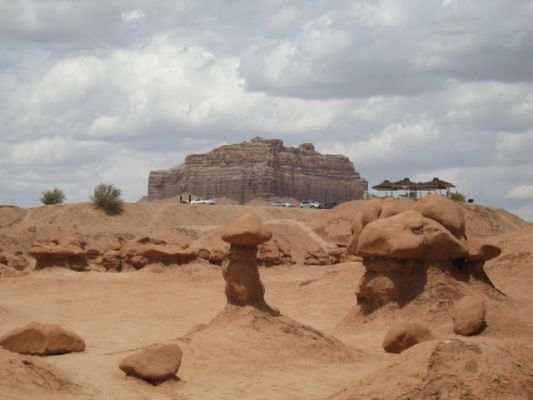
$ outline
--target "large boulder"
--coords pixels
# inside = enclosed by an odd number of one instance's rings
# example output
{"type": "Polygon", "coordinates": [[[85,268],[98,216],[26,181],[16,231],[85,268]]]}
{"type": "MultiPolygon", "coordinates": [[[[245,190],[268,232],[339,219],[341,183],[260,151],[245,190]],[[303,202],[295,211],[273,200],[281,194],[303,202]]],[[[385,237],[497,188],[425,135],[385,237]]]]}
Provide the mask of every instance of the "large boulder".
{"type": "Polygon", "coordinates": [[[347,246],[347,249],[350,254],[356,254],[357,250],[359,236],[364,227],[369,223],[374,221],[378,219],[381,212],[381,207],[384,200],[378,199],[372,199],[364,202],[362,206],[356,213],[353,219],[351,229],[352,235],[350,240],[347,246]]]}
{"type": "Polygon", "coordinates": [[[415,204],[412,200],[406,200],[392,199],[388,199],[384,199],[381,206],[381,211],[379,215],[379,219],[387,218],[413,209],[415,204]]]}
{"type": "Polygon", "coordinates": [[[152,383],[158,383],[175,377],[181,365],[182,357],[182,352],[180,347],[176,344],[155,344],[126,357],[120,364],[119,368],[128,375],[134,376],[143,379],[152,383]]]}
{"type": "Polygon", "coordinates": [[[414,209],[423,215],[424,217],[432,219],[438,222],[451,232],[455,237],[461,239],[465,237],[465,217],[464,210],[457,202],[450,200],[443,196],[439,195],[427,195],[416,202],[414,209]]]}
{"type": "Polygon", "coordinates": [[[409,348],[419,343],[434,339],[435,337],[429,329],[419,323],[413,322],[409,322],[396,326],[388,331],[385,337],[382,345],[385,351],[391,353],[400,353],[409,348]]]}
{"type": "Polygon", "coordinates": [[[441,224],[429,218],[424,218],[418,211],[410,210],[390,217],[376,220],[365,226],[358,238],[358,243],[355,255],[371,258],[386,258],[403,260],[410,259],[439,260],[448,260],[463,259],[468,257],[468,250],[466,246],[441,224]]]}
{"type": "Polygon", "coordinates": [[[424,238],[423,234],[424,220],[423,216],[419,213],[411,210],[385,219],[379,219],[368,224],[364,228],[359,237],[356,255],[367,257],[386,257],[400,259],[420,259],[423,254],[424,238]]]}
{"type": "Polygon", "coordinates": [[[0,346],[8,350],[21,354],[44,355],[51,355],[68,353],[73,352],[80,352],[85,350],[85,343],[83,339],[75,333],[64,329],[56,325],[43,324],[35,322],[32,322],[24,327],[16,329],[6,334],[0,338],[0,346]]]}
{"type": "Polygon", "coordinates": [[[466,336],[472,335],[477,333],[484,327],[485,323],[486,308],[482,299],[477,296],[465,296],[458,301],[454,306],[452,312],[454,331],[456,334],[466,336]]]}
{"type": "Polygon", "coordinates": [[[222,235],[222,240],[233,245],[254,247],[271,239],[272,233],[254,214],[246,214],[231,222],[231,223],[227,225],[222,235]]]}
{"type": "Polygon", "coordinates": [[[440,223],[428,218],[424,218],[423,234],[424,236],[424,259],[437,260],[448,260],[463,259],[469,256],[467,247],[440,223]]]}

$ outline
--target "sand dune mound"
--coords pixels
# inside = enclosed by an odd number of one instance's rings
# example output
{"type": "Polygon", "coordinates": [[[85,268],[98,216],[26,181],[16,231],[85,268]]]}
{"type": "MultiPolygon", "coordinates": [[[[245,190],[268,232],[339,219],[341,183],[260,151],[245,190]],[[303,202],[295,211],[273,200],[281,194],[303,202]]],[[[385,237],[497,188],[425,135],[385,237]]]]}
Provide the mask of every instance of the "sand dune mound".
{"type": "Polygon", "coordinates": [[[506,344],[459,339],[448,339],[439,341],[435,340],[417,345],[405,351],[386,367],[379,369],[328,399],[341,400],[371,399],[376,400],[398,400],[433,399],[452,400],[463,399],[474,400],[491,399],[498,400],[502,399],[511,400],[528,399],[533,397],[533,370],[529,361],[533,354],[532,348],[506,344]]]}
{"type": "Polygon", "coordinates": [[[15,216],[13,210],[0,208],[0,227],[8,227],[12,230],[20,229],[24,230],[33,225],[37,230],[48,228],[59,227],[63,230],[72,230],[83,234],[97,232],[108,232],[121,233],[126,232],[136,235],[145,235],[174,228],[180,226],[202,226],[225,225],[244,213],[251,213],[264,221],[271,219],[304,219],[309,216],[324,211],[294,208],[232,205],[196,205],[162,202],[143,202],[139,203],[126,203],[122,214],[111,217],[94,208],[91,203],[83,203],[45,206],[29,209],[17,209],[15,216]]]}
{"type": "Polygon", "coordinates": [[[68,398],[89,398],[84,395],[82,388],[71,380],[67,373],[51,365],[37,357],[24,356],[4,350],[0,349],[0,398],[5,399],[54,399],[60,396],[64,396],[68,398]]]}
{"type": "Polygon", "coordinates": [[[238,355],[238,359],[259,362],[264,366],[272,367],[289,363],[300,363],[304,360],[312,360],[326,362],[353,362],[361,358],[361,352],[350,347],[333,337],[325,334],[313,328],[297,322],[286,316],[269,313],[252,306],[241,306],[227,305],[209,324],[198,326],[180,340],[187,344],[189,348],[193,348],[193,352],[202,351],[216,352],[223,358],[227,359],[228,354],[238,355]]]}

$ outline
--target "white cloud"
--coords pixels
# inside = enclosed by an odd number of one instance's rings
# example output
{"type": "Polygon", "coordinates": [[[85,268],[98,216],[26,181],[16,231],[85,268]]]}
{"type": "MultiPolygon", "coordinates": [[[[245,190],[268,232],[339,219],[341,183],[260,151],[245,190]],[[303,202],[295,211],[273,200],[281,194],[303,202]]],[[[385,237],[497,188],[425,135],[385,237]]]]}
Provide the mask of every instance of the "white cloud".
{"type": "Polygon", "coordinates": [[[512,199],[533,199],[533,185],[519,185],[521,186],[514,187],[511,191],[507,193],[506,197],[512,199]]]}
{"type": "Polygon", "coordinates": [[[142,10],[136,9],[135,10],[131,10],[123,12],[121,15],[121,19],[126,22],[130,23],[144,19],[146,16],[142,10]]]}
{"type": "Polygon", "coordinates": [[[404,121],[393,123],[388,125],[380,132],[373,135],[366,140],[360,141],[356,141],[347,145],[344,143],[337,143],[332,146],[322,149],[326,152],[330,153],[349,154],[353,160],[370,167],[373,165],[394,162],[405,159],[407,157],[418,157],[425,147],[429,146],[439,138],[439,133],[438,128],[433,120],[429,117],[425,115],[409,116],[404,121]]]}

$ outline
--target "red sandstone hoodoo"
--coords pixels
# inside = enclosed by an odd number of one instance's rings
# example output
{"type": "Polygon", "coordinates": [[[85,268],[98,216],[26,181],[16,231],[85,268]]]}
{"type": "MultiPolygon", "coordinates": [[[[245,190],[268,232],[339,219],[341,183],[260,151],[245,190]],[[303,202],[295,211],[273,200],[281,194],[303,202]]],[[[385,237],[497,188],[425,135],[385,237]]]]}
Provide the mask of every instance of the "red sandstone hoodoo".
{"type": "MultiPolygon", "coordinates": [[[[348,246],[348,252],[363,258],[363,264],[366,270],[357,292],[357,299],[363,314],[368,315],[386,306],[402,309],[409,304],[424,304],[424,310],[431,310],[433,316],[451,318],[452,304],[460,304],[454,314],[455,332],[462,335],[474,334],[484,326],[485,305],[479,296],[475,304],[459,301],[462,297],[472,295],[495,297],[500,295],[483,270],[484,262],[500,254],[500,248],[478,238],[472,239],[466,237],[464,209],[458,204],[439,195],[429,195],[415,203],[390,200],[371,200],[357,213],[352,226],[353,235],[348,246]]],[[[402,335],[412,337],[418,336],[402,332],[402,335]]],[[[389,338],[386,348],[395,341],[389,338]]],[[[414,344],[418,340],[409,340],[414,344]]]]}
{"type": "Polygon", "coordinates": [[[259,276],[257,261],[257,246],[271,239],[272,233],[258,218],[251,214],[245,214],[235,220],[226,227],[222,235],[222,239],[231,245],[228,256],[229,260],[223,265],[223,275],[226,282],[226,295],[229,303],[236,305],[253,305],[261,308],[268,307],[265,302],[264,297],[264,287],[259,276]]]}

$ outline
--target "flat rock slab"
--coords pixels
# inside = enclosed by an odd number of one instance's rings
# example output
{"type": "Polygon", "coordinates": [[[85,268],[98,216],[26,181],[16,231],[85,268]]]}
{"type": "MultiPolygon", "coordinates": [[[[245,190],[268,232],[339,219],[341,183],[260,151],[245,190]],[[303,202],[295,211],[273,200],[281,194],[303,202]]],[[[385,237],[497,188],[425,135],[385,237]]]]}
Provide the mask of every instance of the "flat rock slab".
{"type": "Polygon", "coordinates": [[[125,358],[120,364],[119,368],[128,375],[134,376],[153,383],[158,383],[173,378],[176,374],[180,367],[182,359],[182,352],[179,346],[175,344],[154,344],[125,358]]]}
{"type": "Polygon", "coordinates": [[[0,338],[0,346],[7,350],[21,354],[44,355],[52,355],[63,354],[73,352],[80,352],[85,350],[85,343],[83,339],[75,333],[64,329],[56,325],[43,324],[35,322],[32,322],[24,327],[16,329],[6,334],[0,338]]]}

